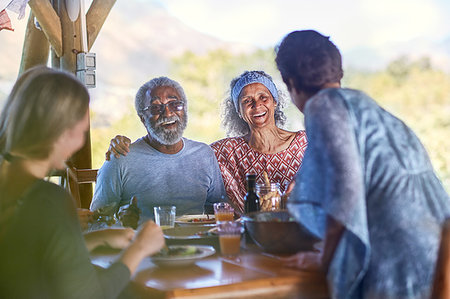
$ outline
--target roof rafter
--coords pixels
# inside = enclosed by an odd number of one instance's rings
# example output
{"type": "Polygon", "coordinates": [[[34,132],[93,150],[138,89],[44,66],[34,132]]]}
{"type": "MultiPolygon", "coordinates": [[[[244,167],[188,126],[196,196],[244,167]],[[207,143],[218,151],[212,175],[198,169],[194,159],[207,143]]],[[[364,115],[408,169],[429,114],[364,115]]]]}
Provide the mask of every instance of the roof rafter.
{"type": "Polygon", "coordinates": [[[61,22],[59,17],[48,0],[30,0],[28,3],[33,13],[36,17],[42,29],[50,44],[54,50],[57,56],[60,57],[63,55],[61,22]]]}
{"type": "Polygon", "coordinates": [[[88,11],[86,15],[86,21],[88,40],[88,49],[90,50],[98,35],[110,11],[115,4],[116,0],[93,0],[88,11]]]}

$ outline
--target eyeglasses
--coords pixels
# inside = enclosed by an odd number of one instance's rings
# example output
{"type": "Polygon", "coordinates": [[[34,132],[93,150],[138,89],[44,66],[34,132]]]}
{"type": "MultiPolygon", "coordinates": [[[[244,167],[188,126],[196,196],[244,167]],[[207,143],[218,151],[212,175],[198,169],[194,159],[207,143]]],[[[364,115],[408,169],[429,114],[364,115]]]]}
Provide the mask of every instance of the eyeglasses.
{"type": "Polygon", "coordinates": [[[171,101],[171,102],[164,104],[152,104],[143,108],[143,111],[149,111],[153,115],[157,115],[162,114],[166,107],[167,106],[171,112],[177,112],[183,110],[185,104],[181,101],[171,101]]]}

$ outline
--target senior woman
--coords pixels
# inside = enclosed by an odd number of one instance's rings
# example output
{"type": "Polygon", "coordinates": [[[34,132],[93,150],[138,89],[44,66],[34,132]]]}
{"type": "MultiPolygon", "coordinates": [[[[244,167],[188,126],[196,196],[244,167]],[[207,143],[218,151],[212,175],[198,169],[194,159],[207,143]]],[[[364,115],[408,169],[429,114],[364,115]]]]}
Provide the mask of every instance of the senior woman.
{"type": "Polygon", "coordinates": [[[283,193],[287,184],[291,182],[300,167],[307,144],[305,131],[291,132],[280,128],[285,122],[285,116],[282,110],[285,102],[281,92],[277,89],[271,77],[263,71],[246,71],[238,77],[233,79],[230,84],[230,96],[224,100],[224,110],[222,123],[229,137],[215,142],[211,146],[214,151],[220,167],[226,191],[230,201],[242,210],[244,205],[243,199],[246,193],[245,176],[250,173],[257,175],[257,180],[263,180],[263,172],[267,173],[271,182],[280,184],[280,188],[283,193]]]}
{"type": "MultiPolygon", "coordinates": [[[[292,132],[282,129],[286,118],[282,110],[285,100],[282,94],[276,87],[271,77],[263,71],[246,71],[238,77],[233,79],[230,84],[230,96],[223,101],[223,118],[222,123],[229,137],[215,142],[211,144],[219,164],[228,198],[234,206],[242,212],[244,211],[244,204],[243,199],[246,193],[246,174],[252,173],[257,175],[257,180],[263,180],[263,173],[266,172],[271,182],[280,184],[281,192],[284,192],[288,184],[292,181],[300,166],[307,146],[307,141],[305,131],[292,132]]],[[[107,161],[111,153],[118,158],[121,154],[126,155],[130,141],[127,137],[119,135],[112,139],[106,157],[107,161]]]]}
{"type": "Polygon", "coordinates": [[[376,102],[363,92],[340,87],[340,81],[343,75],[340,52],[329,38],[311,30],[293,32],[285,37],[278,48],[276,62],[293,102],[304,113],[309,145],[288,204],[298,221],[315,231],[322,232],[325,239],[324,251],[317,255],[317,262],[314,266],[312,253],[300,253],[292,258],[286,258],[285,263],[302,268],[321,266],[325,269],[332,298],[429,298],[442,223],[450,214],[450,200],[434,171],[426,151],[414,133],[400,120],[379,106],[376,102]]]}

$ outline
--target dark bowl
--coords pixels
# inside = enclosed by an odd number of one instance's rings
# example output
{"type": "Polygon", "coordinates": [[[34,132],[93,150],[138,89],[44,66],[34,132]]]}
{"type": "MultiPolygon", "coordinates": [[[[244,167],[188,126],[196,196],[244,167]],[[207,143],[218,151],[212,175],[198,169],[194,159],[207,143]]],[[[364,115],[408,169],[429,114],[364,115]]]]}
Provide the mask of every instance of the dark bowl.
{"type": "Polygon", "coordinates": [[[278,254],[293,254],[302,251],[310,251],[314,249],[314,244],[321,240],[320,239],[292,218],[287,211],[273,211],[269,212],[256,212],[250,213],[244,216],[245,226],[246,230],[254,241],[264,252],[278,254]]]}

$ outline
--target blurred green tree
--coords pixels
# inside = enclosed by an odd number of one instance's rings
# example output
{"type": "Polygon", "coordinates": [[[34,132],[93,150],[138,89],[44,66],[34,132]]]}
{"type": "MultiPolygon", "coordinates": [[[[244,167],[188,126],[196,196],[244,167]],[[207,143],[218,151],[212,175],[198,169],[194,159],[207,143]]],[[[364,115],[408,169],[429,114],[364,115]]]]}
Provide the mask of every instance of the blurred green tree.
{"type": "MultiPolygon", "coordinates": [[[[342,86],[363,90],[387,110],[400,118],[415,131],[428,151],[434,166],[443,182],[446,189],[450,192],[450,157],[448,153],[450,146],[450,75],[433,67],[429,59],[425,57],[413,60],[403,56],[393,61],[383,70],[374,72],[346,69],[342,86]]],[[[286,93],[286,89],[275,66],[273,49],[263,49],[249,53],[236,55],[226,50],[216,50],[203,55],[187,52],[173,60],[170,77],[180,82],[184,89],[188,98],[189,119],[185,136],[192,139],[210,143],[225,136],[225,132],[220,128],[220,103],[228,95],[230,80],[246,70],[264,70],[273,77],[277,86],[286,93]]],[[[130,111],[120,120],[107,128],[92,129],[93,149],[93,164],[100,167],[104,160],[104,154],[111,138],[118,133],[127,135],[133,139],[142,136],[146,133],[133,108],[130,104],[130,111]]],[[[303,117],[293,105],[289,105],[285,110],[288,117],[287,129],[296,130],[302,128],[303,117]]]]}
{"type": "Polygon", "coordinates": [[[450,191],[450,157],[448,153],[450,146],[450,75],[432,67],[429,58],[423,57],[416,60],[412,60],[402,57],[389,64],[386,70],[370,73],[366,73],[350,70],[346,74],[343,85],[363,90],[377,101],[383,107],[401,119],[414,130],[428,151],[434,167],[442,180],[447,191],[450,191]]]}

